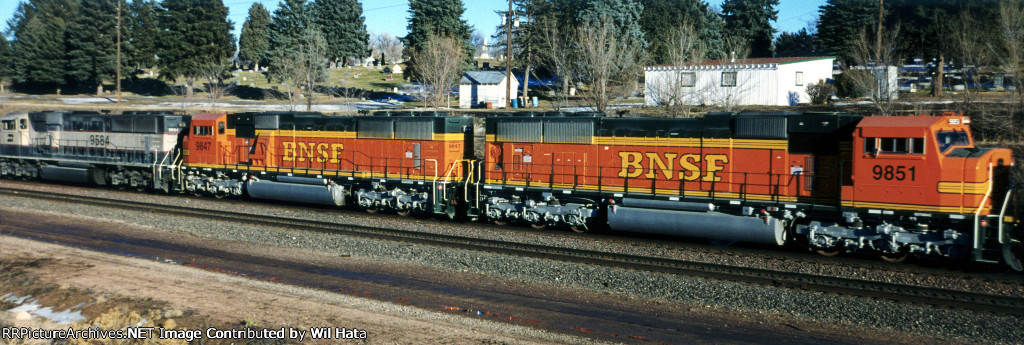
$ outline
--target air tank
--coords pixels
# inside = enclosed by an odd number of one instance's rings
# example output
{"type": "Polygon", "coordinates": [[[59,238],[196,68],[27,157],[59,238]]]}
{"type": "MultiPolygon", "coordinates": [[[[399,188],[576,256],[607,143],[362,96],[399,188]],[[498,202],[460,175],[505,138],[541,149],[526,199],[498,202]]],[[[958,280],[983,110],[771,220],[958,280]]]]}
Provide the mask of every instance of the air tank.
{"type": "Polygon", "coordinates": [[[341,206],[345,204],[345,191],[343,187],[333,184],[325,184],[285,183],[252,179],[246,185],[247,191],[250,197],[261,199],[267,199],[294,202],[341,206]]]}
{"type": "Polygon", "coordinates": [[[783,222],[773,218],[743,217],[730,215],[717,212],[694,212],[674,210],[642,208],[613,205],[608,208],[608,226],[617,231],[658,234],[734,241],[783,245],[785,241],[783,222]]]}

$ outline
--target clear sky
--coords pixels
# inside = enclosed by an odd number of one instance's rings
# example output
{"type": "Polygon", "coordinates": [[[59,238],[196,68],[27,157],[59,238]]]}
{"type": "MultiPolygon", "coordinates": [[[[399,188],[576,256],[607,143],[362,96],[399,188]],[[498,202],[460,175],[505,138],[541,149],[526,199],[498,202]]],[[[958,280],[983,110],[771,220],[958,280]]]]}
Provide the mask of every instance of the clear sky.
{"type": "MultiPolygon", "coordinates": [[[[386,32],[396,36],[403,36],[407,33],[406,29],[408,17],[408,0],[378,0],[362,1],[367,28],[371,33],[386,32]]],[[[826,0],[780,0],[778,20],[775,24],[776,30],[794,32],[806,26],[817,17],[817,10],[826,0]]],[[[500,15],[494,14],[496,10],[507,8],[507,2],[499,0],[463,0],[466,10],[464,17],[476,30],[489,37],[500,22],[500,15]]],[[[234,33],[237,40],[239,31],[247,16],[248,9],[254,2],[261,2],[272,14],[281,0],[223,0],[229,8],[229,18],[236,24],[234,33]]],[[[8,27],[6,23],[12,16],[17,4],[22,0],[0,0],[0,17],[3,21],[2,27],[5,31],[8,27]]],[[[718,7],[723,0],[709,0],[713,6],[718,7]]]]}

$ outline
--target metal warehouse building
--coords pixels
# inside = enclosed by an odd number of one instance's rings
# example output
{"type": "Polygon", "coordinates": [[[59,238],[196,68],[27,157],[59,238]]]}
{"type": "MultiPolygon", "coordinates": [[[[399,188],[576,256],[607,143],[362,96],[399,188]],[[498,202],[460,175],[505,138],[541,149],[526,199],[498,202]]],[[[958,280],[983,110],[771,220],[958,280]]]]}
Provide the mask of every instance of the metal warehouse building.
{"type": "Polygon", "coordinates": [[[831,80],[834,57],[820,57],[755,58],[726,60],[707,60],[698,64],[653,66],[645,68],[645,104],[650,106],[673,104],[680,102],[693,105],[766,105],[779,106],[810,102],[806,89],[808,84],[823,82],[831,80]]]}

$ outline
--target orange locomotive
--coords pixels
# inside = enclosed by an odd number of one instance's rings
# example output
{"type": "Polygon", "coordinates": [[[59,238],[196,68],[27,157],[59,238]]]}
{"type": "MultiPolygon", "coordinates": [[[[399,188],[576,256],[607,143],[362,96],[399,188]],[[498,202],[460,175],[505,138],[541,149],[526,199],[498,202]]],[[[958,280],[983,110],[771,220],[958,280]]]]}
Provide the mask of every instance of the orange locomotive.
{"type": "Polygon", "coordinates": [[[774,244],[801,243],[828,256],[844,251],[871,251],[892,262],[914,255],[931,255],[1003,263],[1023,271],[1024,237],[1016,214],[1022,211],[1010,178],[1014,163],[1010,150],[974,147],[967,117],[952,114],[936,117],[865,117],[860,115],[815,113],[718,113],[698,119],[605,118],[598,114],[554,114],[532,113],[486,117],[484,160],[473,160],[472,117],[433,113],[378,113],[373,116],[337,117],[311,113],[202,114],[192,117],[163,113],[104,115],[96,113],[55,112],[6,115],[0,133],[0,176],[49,179],[223,196],[239,196],[341,206],[350,203],[372,212],[382,210],[487,219],[496,223],[521,222],[537,227],[567,226],[579,232],[605,226],[615,230],[774,244]]]}
{"type": "Polygon", "coordinates": [[[252,197],[288,201],[340,205],[351,199],[368,210],[389,209],[405,215],[415,211],[454,215],[457,208],[444,200],[466,187],[469,164],[466,155],[472,153],[472,118],[420,113],[382,113],[372,116],[348,117],[322,115],[315,113],[275,113],[201,114],[192,118],[190,135],[184,140],[183,189],[196,193],[206,193],[221,196],[247,194],[252,197]]]}
{"type": "Polygon", "coordinates": [[[930,254],[951,257],[969,257],[981,261],[1006,261],[1019,267],[1019,255],[1012,253],[1013,235],[1007,206],[1010,195],[1009,174],[1014,163],[1009,149],[974,148],[966,117],[949,114],[938,117],[867,117],[845,114],[752,113],[748,114],[710,114],[701,119],[605,118],[598,115],[571,116],[532,114],[488,118],[480,212],[497,223],[524,222],[539,228],[550,225],[566,225],[580,232],[601,224],[620,231],[655,233],[725,240],[783,244],[796,239],[826,255],[855,250],[876,251],[889,261],[900,261],[909,254],[930,254]]]}

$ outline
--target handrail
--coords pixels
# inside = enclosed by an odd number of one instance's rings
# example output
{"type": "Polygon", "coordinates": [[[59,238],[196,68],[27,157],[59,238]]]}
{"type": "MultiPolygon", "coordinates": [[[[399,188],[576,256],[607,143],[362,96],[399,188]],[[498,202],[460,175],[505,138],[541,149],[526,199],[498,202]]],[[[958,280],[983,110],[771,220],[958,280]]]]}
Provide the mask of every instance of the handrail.
{"type": "Polygon", "coordinates": [[[469,168],[467,172],[467,176],[465,176],[464,193],[464,200],[470,200],[468,195],[469,187],[470,182],[473,180],[473,176],[475,169],[474,160],[467,160],[469,168]]]}
{"type": "Polygon", "coordinates": [[[1008,189],[1002,205],[1001,209],[999,213],[998,228],[998,242],[1001,244],[1006,244],[1005,232],[1004,228],[1005,224],[1005,213],[1014,189],[1016,188],[1016,183],[1008,189]]]}
{"type": "MultiPolygon", "coordinates": [[[[450,165],[446,171],[444,180],[443,181],[444,184],[448,184],[449,179],[451,178],[451,174],[454,170],[456,166],[457,165],[461,164],[463,160],[459,159],[452,162],[452,164],[450,165]]],[[[443,189],[442,197],[447,200],[447,189],[443,189]]]]}
{"type": "Polygon", "coordinates": [[[434,203],[437,200],[436,195],[437,185],[437,181],[439,177],[438,172],[438,168],[439,162],[435,159],[431,159],[427,158],[429,159],[424,159],[424,162],[434,162],[434,177],[432,181],[431,195],[431,199],[434,203]]]}
{"type": "MultiPolygon", "coordinates": [[[[981,229],[979,225],[979,216],[985,205],[985,201],[988,200],[993,188],[993,165],[990,161],[988,168],[988,177],[989,185],[986,193],[980,201],[978,208],[975,212],[973,224],[974,230],[974,250],[981,249],[984,243],[981,238],[981,229]]],[[[961,183],[961,190],[962,188],[967,183],[961,183]]],[[[963,199],[961,195],[961,205],[963,199]]]]}

